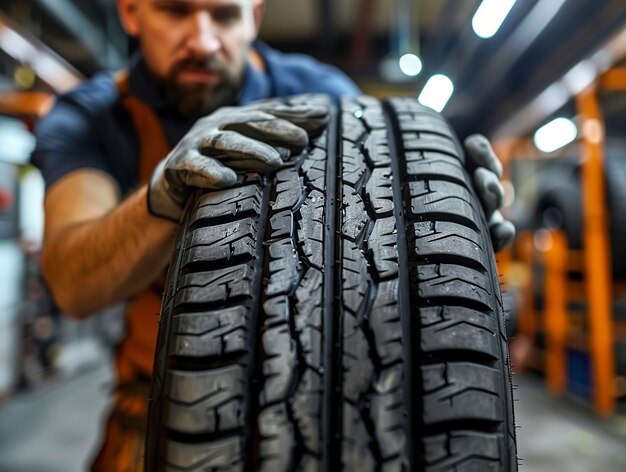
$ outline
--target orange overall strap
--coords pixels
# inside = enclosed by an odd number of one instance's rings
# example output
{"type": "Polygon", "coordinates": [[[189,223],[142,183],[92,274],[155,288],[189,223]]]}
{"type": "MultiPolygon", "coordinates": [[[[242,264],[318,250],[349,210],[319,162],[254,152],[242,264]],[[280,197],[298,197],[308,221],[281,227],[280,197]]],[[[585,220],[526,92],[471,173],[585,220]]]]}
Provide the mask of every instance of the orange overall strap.
{"type": "Polygon", "coordinates": [[[126,71],[121,71],[115,75],[115,81],[120,95],[120,99],[124,107],[129,113],[136,130],[140,147],[139,176],[139,184],[147,183],[154,169],[160,160],[164,158],[169,152],[171,148],[167,140],[166,134],[156,114],[148,105],[129,93],[128,82],[128,75],[126,71]]]}
{"type": "MultiPolygon", "coordinates": [[[[118,375],[120,381],[131,381],[139,374],[149,376],[151,373],[157,334],[158,318],[161,302],[161,296],[165,282],[166,272],[157,276],[151,286],[134,296],[128,303],[126,316],[127,328],[127,333],[119,348],[117,361],[118,375]]],[[[115,81],[119,92],[122,105],[129,113],[138,137],[140,154],[139,167],[139,184],[147,183],[156,165],[168,154],[171,149],[161,122],[153,109],[139,99],[130,94],[128,87],[128,74],[124,71],[116,74],[115,81]]]]}

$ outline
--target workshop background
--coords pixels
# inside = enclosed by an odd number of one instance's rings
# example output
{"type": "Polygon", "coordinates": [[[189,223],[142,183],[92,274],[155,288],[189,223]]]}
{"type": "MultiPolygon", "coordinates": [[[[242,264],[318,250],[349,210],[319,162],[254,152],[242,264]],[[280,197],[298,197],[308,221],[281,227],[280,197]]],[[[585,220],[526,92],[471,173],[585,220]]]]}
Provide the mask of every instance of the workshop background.
{"type": "MultiPolygon", "coordinates": [[[[408,95],[445,114],[461,137],[478,131],[490,137],[505,165],[506,214],[519,228],[515,246],[497,257],[505,296],[516,385],[518,437],[522,471],[626,471],[626,163],[626,3],[622,0],[288,0],[268,0],[261,38],[277,49],[309,53],[346,71],[366,93],[379,97],[408,95]]],[[[36,122],[48,109],[54,97],[100,71],[124,68],[133,46],[120,28],[114,0],[0,0],[0,471],[84,471],[97,446],[113,383],[110,356],[123,331],[122,307],[114,307],[83,322],[68,321],[56,308],[37,268],[43,224],[43,183],[38,171],[28,164],[36,122]]]]}

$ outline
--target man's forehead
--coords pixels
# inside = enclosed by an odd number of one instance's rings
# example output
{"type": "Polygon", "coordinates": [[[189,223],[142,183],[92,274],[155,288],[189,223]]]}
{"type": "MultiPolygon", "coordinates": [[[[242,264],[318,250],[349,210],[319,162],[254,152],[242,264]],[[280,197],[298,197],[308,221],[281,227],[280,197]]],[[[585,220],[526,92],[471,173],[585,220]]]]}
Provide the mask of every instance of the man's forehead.
{"type": "Polygon", "coordinates": [[[138,0],[143,1],[150,3],[178,3],[196,6],[200,7],[205,6],[242,6],[254,5],[258,4],[263,3],[264,0],[138,0]]]}

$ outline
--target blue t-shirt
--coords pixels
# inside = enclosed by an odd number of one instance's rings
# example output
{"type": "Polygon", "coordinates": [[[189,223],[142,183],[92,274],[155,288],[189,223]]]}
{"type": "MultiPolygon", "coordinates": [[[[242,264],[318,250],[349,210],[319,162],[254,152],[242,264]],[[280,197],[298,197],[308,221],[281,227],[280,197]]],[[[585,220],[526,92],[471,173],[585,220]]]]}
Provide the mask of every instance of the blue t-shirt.
{"type": "MultiPolygon", "coordinates": [[[[100,73],[68,93],[58,97],[53,108],[38,124],[36,131],[37,145],[31,157],[32,162],[41,170],[48,188],[59,179],[71,172],[83,168],[92,168],[109,173],[117,182],[124,196],[137,185],[139,172],[139,142],[130,116],[120,103],[118,91],[111,73],[100,73]]],[[[262,72],[246,65],[243,85],[237,104],[244,105],[263,98],[288,96],[303,93],[321,93],[330,95],[336,101],[342,96],[354,96],[360,93],[356,85],[344,74],[334,67],[321,63],[306,55],[281,53],[260,42],[255,42],[254,47],[264,59],[266,70],[262,72]]],[[[149,105],[156,113],[164,128],[169,144],[173,147],[193,125],[194,120],[182,119],[167,108],[141,58],[136,58],[129,71],[129,92],[149,105]]]]}

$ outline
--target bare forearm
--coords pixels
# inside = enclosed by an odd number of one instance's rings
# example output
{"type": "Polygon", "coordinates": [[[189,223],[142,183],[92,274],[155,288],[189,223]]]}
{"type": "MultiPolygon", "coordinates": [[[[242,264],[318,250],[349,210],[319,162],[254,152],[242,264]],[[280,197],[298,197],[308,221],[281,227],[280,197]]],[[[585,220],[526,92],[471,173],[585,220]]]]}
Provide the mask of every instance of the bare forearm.
{"type": "Polygon", "coordinates": [[[71,316],[83,317],[108,305],[121,301],[145,287],[163,271],[169,261],[176,229],[176,225],[168,221],[156,218],[148,213],[146,202],[146,191],[145,186],[104,217],[70,226],[45,244],[42,259],[43,271],[62,310],[71,316]]]}

